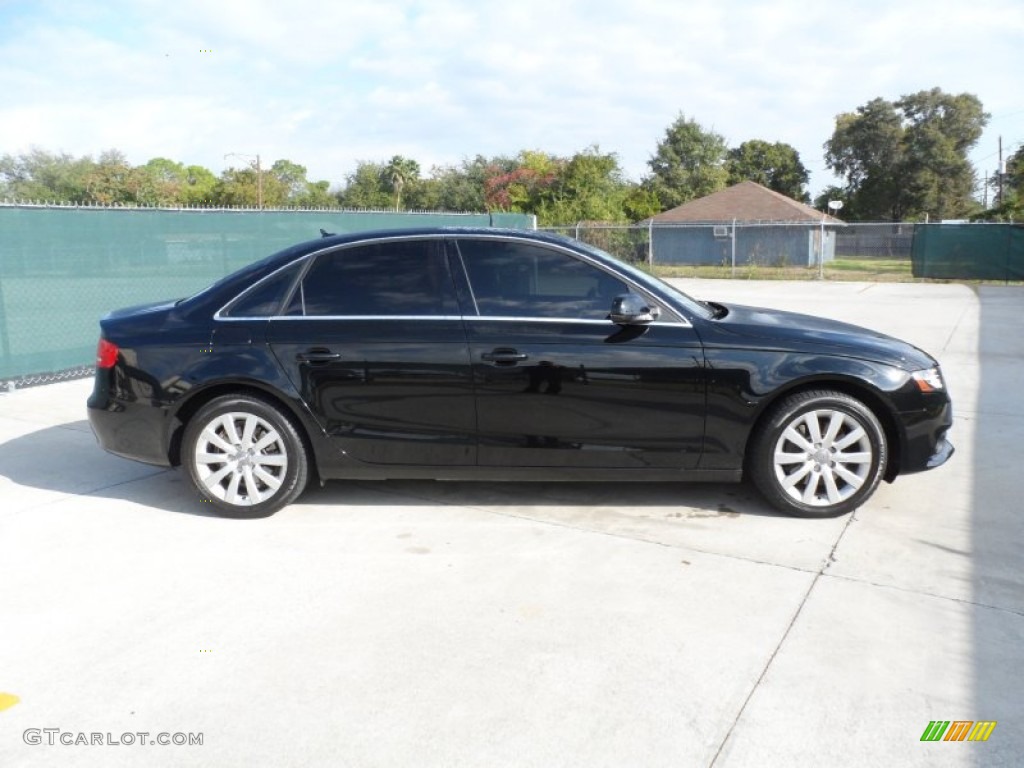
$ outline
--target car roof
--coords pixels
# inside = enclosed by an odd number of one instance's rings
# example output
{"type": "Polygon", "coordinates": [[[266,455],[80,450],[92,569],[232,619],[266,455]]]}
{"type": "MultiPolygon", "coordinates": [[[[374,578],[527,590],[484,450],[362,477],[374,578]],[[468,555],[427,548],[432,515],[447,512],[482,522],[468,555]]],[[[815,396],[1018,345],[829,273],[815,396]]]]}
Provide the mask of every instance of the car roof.
{"type": "Polygon", "coordinates": [[[327,234],[315,240],[308,241],[308,244],[316,249],[326,246],[370,239],[384,239],[398,237],[439,236],[494,236],[515,237],[557,243],[574,242],[565,236],[531,230],[490,227],[438,227],[420,227],[367,230],[335,234],[327,234]]]}
{"type": "Polygon", "coordinates": [[[259,280],[285,265],[311,253],[337,246],[371,240],[383,240],[397,238],[449,236],[448,237],[484,236],[514,238],[571,247],[579,250],[583,248],[582,244],[562,235],[531,230],[485,227],[438,227],[434,226],[369,230],[336,234],[328,234],[290,246],[230,273],[199,293],[183,302],[183,310],[200,309],[208,304],[217,305],[249,284],[259,280]]]}

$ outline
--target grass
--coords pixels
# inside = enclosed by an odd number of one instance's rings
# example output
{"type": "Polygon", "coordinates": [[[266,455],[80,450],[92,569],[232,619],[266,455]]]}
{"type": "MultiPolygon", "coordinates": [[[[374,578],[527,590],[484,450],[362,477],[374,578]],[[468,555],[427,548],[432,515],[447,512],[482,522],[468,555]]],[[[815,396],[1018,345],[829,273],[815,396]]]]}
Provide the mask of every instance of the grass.
{"type": "MultiPolygon", "coordinates": [[[[769,280],[808,280],[819,279],[819,270],[817,266],[769,266],[753,264],[737,264],[734,270],[730,265],[656,265],[652,271],[660,277],[683,278],[727,278],[769,280]]],[[[909,282],[914,281],[909,260],[893,259],[853,259],[845,258],[826,263],[823,272],[825,280],[852,281],[909,282]]]]}

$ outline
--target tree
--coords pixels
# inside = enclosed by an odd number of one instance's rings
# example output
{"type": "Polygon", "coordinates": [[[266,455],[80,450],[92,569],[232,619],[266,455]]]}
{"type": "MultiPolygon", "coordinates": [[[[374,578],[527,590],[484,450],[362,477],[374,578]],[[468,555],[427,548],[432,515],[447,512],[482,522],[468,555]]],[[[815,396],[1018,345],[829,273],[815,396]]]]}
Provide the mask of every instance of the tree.
{"type": "Polygon", "coordinates": [[[388,187],[394,195],[394,209],[397,211],[401,209],[401,196],[403,188],[419,179],[420,168],[417,161],[395,154],[384,168],[384,180],[388,187]]]}
{"type": "Polygon", "coordinates": [[[552,155],[536,150],[523,150],[511,164],[496,164],[489,167],[484,182],[484,196],[488,210],[496,210],[538,214],[543,207],[551,204],[552,194],[551,188],[554,184],[563,161],[552,155]]]}
{"type": "Polygon", "coordinates": [[[214,203],[214,194],[217,184],[217,177],[205,167],[196,165],[190,165],[185,168],[184,182],[181,190],[179,200],[181,204],[192,205],[210,205],[214,203]]]}
{"type": "Polygon", "coordinates": [[[845,188],[831,185],[824,189],[814,200],[813,207],[819,211],[831,213],[828,209],[828,203],[831,201],[841,201],[843,204],[842,212],[845,219],[846,211],[849,206],[849,201],[847,198],[847,192],[845,188]]]}
{"type": "Polygon", "coordinates": [[[145,165],[136,167],[133,172],[137,185],[136,202],[146,205],[165,206],[180,205],[183,201],[184,192],[187,181],[187,171],[182,163],[159,157],[149,160],[145,165]]]}
{"type": "Polygon", "coordinates": [[[660,201],[655,193],[642,185],[630,184],[626,195],[623,201],[623,211],[628,220],[636,222],[651,218],[662,210],[660,201]]]}
{"type": "Polygon", "coordinates": [[[838,115],[832,138],[825,145],[827,166],[845,178],[849,209],[844,209],[845,217],[854,220],[889,219],[894,221],[929,216],[934,219],[963,217],[978,208],[972,197],[976,177],[966,154],[977,142],[988,119],[978,98],[970,94],[947,94],[937,88],[904,96],[895,103],[877,98],[849,113],[838,115]]]}
{"type": "Polygon", "coordinates": [[[727,183],[731,185],[747,180],[753,181],[788,197],[803,202],[809,202],[809,196],[805,189],[810,176],[800,159],[798,151],[791,145],[779,142],[771,143],[761,140],[750,140],[729,151],[727,163],[728,178],[727,183]]]}
{"type": "Polygon", "coordinates": [[[280,184],[283,190],[286,202],[292,202],[306,193],[308,182],[306,177],[307,173],[306,167],[285,159],[279,159],[272,164],[268,173],[280,184]]]}
{"type": "Polygon", "coordinates": [[[989,184],[993,197],[993,206],[974,217],[979,220],[994,221],[1010,221],[1017,222],[1024,221],[1024,145],[1007,159],[1004,172],[1001,179],[997,175],[990,179],[989,184]],[[1000,180],[1002,193],[1000,198],[1000,180]]]}
{"type": "Polygon", "coordinates": [[[706,130],[695,121],[681,114],[668,128],[664,138],[658,145],[655,153],[648,163],[653,173],[646,180],[646,186],[656,194],[663,209],[673,208],[692,199],[702,197],[726,187],[728,175],[725,165],[727,148],[724,138],[713,131],[706,130]]]}
{"type": "Polygon", "coordinates": [[[106,205],[117,204],[138,204],[144,178],[127,161],[124,155],[118,150],[111,149],[101,153],[97,162],[87,175],[85,181],[87,196],[90,201],[106,205]]]}
{"type": "Polygon", "coordinates": [[[67,153],[53,154],[37,148],[17,156],[6,154],[0,157],[0,196],[28,200],[82,202],[87,200],[86,179],[96,166],[94,162],[88,155],[77,159],[67,153]]]}
{"type": "Polygon", "coordinates": [[[469,212],[481,212],[487,210],[484,193],[485,182],[491,168],[505,166],[511,171],[513,163],[505,158],[487,158],[478,154],[473,160],[465,159],[457,166],[434,167],[431,171],[431,180],[436,184],[433,204],[429,207],[441,210],[469,212]]]}
{"type": "Polygon", "coordinates": [[[330,182],[326,180],[321,180],[316,182],[306,182],[305,190],[299,195],[290,199],[290,203],[298,207],[307,208],[324,208],[337,207],[338,203],[336,198],[330,191],[330,182]]]}
{"type": "Polygon", "coordinates": [[[345,185],[337,195],[338,202],[343,207],[359,209],[374,209],[381,210],[390,207],[391,197],[385,183],[385,168],[384,164],[367,161],[359,161],[355,170],[346,177],[345,185]]]}
{"type": "Polygon", "coordinates": [[[268,174],[273,183],[279,184],[284,194],[283,205],[299,207],[330,207],[338,204],[329,191],[330,182],[326,181],[310,182],[307,178],[307,171],[306,167],[285,159],[279,159],[272,164],[268,174]]]}
{"type": "Polygon", "coordinates": [[[227,206],[262,207],[280,207],[286,203],[288,192],[287,184],[275,175],[262,169],[258,172],[254,165],[244,168],[229,167],[223,171],[212,192],[212,197],[215,204],[227,206]]]}
{"type": "Polygon", "coordinates": [[[1008,191],[1024,197],[1024,144],[1006,161],[1006,172],[1004,175],[1004,194],[1008,191]]]}

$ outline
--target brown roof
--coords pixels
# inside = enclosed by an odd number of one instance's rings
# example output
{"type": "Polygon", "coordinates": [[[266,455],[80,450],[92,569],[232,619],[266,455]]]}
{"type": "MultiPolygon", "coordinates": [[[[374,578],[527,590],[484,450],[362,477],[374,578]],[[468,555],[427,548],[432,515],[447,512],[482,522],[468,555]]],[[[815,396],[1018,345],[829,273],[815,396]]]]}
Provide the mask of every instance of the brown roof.
{"type": "MultiPolygon", "coordinates": [[[[765,187],[752,181],[744,181],[727,188],[671,209],[653,217],[654,222],[660,223],[689,222],[731,222],[735,220],[745,222],[822,222],[822,213],[811,207],[765,187]]],[[[837,223],[842,221],[828,215],[825,221],[837,223]]]]}

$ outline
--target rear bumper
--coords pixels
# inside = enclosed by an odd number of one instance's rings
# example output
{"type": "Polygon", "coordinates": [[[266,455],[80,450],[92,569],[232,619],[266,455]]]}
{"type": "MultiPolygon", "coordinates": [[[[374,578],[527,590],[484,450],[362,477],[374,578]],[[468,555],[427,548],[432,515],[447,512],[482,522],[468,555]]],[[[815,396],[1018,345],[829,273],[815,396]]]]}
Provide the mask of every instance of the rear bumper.
{"type": "Polygon", "coordinates": [[[152,403],[140,403],[116,399],[110,393],[105,371],[98,371],[93,392],[87,402],[88,420],[100,446],[108,452],[126,458],[158,466],[171,466],[166,447],[166,423],[169,417],[164,409],[153,407],[152,403]]]}

